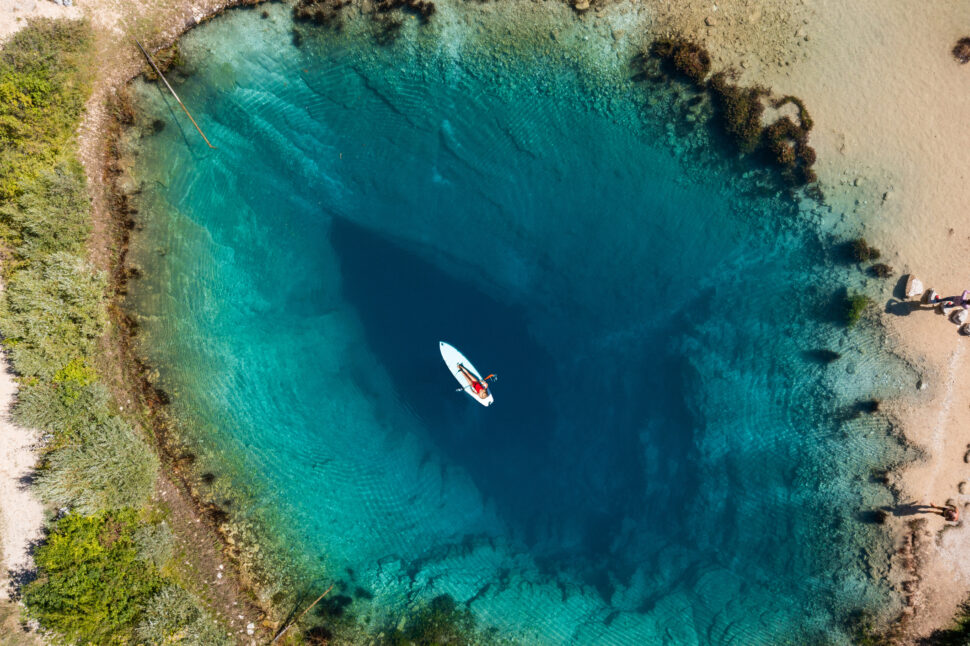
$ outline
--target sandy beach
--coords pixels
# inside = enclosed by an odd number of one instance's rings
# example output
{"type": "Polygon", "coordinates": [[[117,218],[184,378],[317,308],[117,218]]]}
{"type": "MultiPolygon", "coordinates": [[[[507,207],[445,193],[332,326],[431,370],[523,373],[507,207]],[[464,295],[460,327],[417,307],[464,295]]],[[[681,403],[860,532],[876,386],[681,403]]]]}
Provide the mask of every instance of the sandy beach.
{"type": "MultiPolygon", "coordinates": [[[[970,512],[970,434],[962,426],[962,416],[970,407],[970,339],[957,335],[957,326],[927,308],[898,307],[893,292],[899,277],[912,272],[927,286],[950,296],[970,287],[970,220],[965,213],[970,197],[966,159],[970,138],[965,116],[970,112],[970,65],[959,65],[950,52],[957,39],[970,34],[970,3],[887,0],[878,4],[804,0],[796,4],[767,0],[728,0],[696,6],[644,0],[655,32],[678,32],[704,43],[715,57],[715,68],[736,67],[745,81],[763,83],[779,94],[795,94],[805,101],[817,124],[812,134],[821,186],[834,209],[833,228],[846,239],[861,235],[883,251],[883,260],[896,270],[892,279],[868,279],[880,307],[878,316],[897,352],[916,367],[926,388],[913,383],[911,391],[882,407],[925,456],[892,477],[899,505],[954,502],[966,517],[970,512]]],[[[81,128],[79,141],[94,205],[95,234],[92,253],[104,269],[111,264],[104,163],[107,97],[142,67],[138,52],[127,40],[129,30],[152,37],[151,46],[166,42],[227,4],[221,0],[166,0],[156,3],[115,0],[83,0],[70,9],[45,0],[0,0],[0,42],[34,16],[89,17],[97,32],[97,59],[104,63],[81,128]]],[[[890,574],[909,602],[901,636],[907,642],[948,624],[970,592],[970,523],[948,524],[938,515],[891,516],[888,520],[901,546],[917,545],[915,560],[900,552],[890,574]]],[[[17,386],[6,369],[0,375],[0,523],[3,566],[1,574],[30,565],[25,547],[40,536],[44,509],[20,482],[33,465],[35,434],[8,421],[17,386]]]]}

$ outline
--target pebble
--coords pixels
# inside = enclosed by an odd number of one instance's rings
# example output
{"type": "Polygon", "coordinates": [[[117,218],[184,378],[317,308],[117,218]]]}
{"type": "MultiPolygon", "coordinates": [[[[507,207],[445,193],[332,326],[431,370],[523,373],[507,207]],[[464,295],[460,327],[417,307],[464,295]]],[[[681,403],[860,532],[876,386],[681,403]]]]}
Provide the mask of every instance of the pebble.
{"type": "Polygon", "coordinates": [[[705,18],[705,24],[710,27],[716,25],[716,21],[711,17],[709,16],[705,18]]]}
{"type": "Polygon", "coordinates": [[[928,383],[922,378],[918,380],[917,385],[917,389],[921,391],[926,390],[928,387],[928,383]]]}
{"type": "Polygon", "coordinates": [[[255,631],[255,627],[254,623],[251,622],[246,625],[246,634],[251,636],[253,635],[255,631]]]}

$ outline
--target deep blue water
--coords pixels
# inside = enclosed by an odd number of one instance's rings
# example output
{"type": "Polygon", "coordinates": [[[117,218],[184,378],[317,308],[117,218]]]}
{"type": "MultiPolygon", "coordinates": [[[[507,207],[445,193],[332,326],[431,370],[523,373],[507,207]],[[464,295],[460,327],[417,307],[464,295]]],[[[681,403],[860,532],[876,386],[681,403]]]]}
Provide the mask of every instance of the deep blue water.
{"type": "Polygon", "coordinates": [[[599,61],[577,36],[573,50],[458,22],[416,39],[411,24],[396,44],[381,46],[349,27],[341,35],[307,28],[301,47],[292,45],[286,7],[274,6],[267,21],[254,12],[232,13],[192,32],[183,42],[192,74],[176,86],[218,149],[210,152],[154,85],[139,87],[144,122],[161,118],[168,126],[135,139],[142,200],[137,256],[148,276],[136,285],[132,306],[141,318],[145,345],[204,468],[220,473],[213,496],[234,495],[236,518],[262,526],[291,570],[311,582],[337,580],[375,595],[354,600],[350,610],[375,627],[442,592],[469,604],[479,621],[528,644],[771,644],[846,640],[844,622],[854,610],[888,610],[896,605],[881,581],[889,541],[863,512],[890,499],[868,475],[901,456],[878,417],[848,418],[855,401],[894,392],[900,369],[862,329],[848,334],[838,322],[838,293],[849,275],[830,258],[817,206],[774,191],[709,136],[702,105],[689,116],[668,90],[631,84],[623,55],[599,61]],[[458,392],[437,351],[439,339],[455,344],[485,373],[498,372],[494,406],[485,409],[458,392]],[[815,348],[838,349],[844,357],[830,367],[811,359],[815,348]]]}

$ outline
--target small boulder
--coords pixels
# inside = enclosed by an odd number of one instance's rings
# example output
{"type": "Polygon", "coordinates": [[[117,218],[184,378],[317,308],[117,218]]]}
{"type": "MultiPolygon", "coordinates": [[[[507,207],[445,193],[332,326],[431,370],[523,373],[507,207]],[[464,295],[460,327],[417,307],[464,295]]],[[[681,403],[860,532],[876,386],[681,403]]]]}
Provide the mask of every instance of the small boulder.
{"type": "Polygon", "coordinates": [[[958,330],[961,335],[966,336],[970,336],[970,323],[964,323],[958,330]]]}
{"type": "Polygon", "coordinates": [[[575,0],[573,6],[575,10],[580,11],[585,11],[590,8],[590,4],[589,0],[575,0]]]}
{"type": "Polygon", "coordinates": [[[959,325],[962,325],[967,322],[969,312],[961,307],[959,308],[955,308],[949,317],[952,322],[959,325]]]}
{"type": "Polygon", "coordinates": [[[940,299],[940,294],[936,290],[931,288],[925,292],[921,300],[922,304],[933,304],[939,297],[940,299]]]}
{"type": "Polygon", "coordinates": [[[907,279],[905,290],[905,295],[907,299],[921,296],[924,291],[924,287],[921,281],[912,274],[910,274],[907,279]]]}
{"type": "Polygon", "coordinates": [[[936,311],[941,314],[948,317],[950,316],[954,309],[954,303],[948,300],[939,303],[936,308],[936,311]]]}

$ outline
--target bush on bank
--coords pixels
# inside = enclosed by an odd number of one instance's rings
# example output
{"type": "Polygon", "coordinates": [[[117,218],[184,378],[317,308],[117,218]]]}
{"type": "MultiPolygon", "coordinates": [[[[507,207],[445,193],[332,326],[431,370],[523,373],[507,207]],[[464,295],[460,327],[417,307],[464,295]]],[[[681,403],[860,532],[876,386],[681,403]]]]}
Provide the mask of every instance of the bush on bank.
{"type": "Polygon", "coordinates": [[[90,87],[91,31],[84,21],[33,20],[0,49],[0,254],[5,288],[0,299],[0,334],[21,385],[14,415],[17,421],[47,432],[36,488],[45,503],[69,511],[50,525],[48,539],[36,552],[37,579],[22,590],[28,614],[69,644],[222,644],[225,636],[201,605],[172,578],[175,549],[147,505],[159,468],[158,458],[144,437],[116,413],[109,394],[95,371],[97,344],[106,331],[107,278],[87,260],[86,240],[91,230],[90,205],[74,137],[90,87]]]}
{"type": "Polygon", "coordinates": [[[146,603],[161,588],[161,580],[156,569],[138,557],[133,534],[139,523],[132,509],[116,512],[101,512],[88,516],[70,514],[55,522],[45,544],[36,551],[35,560],[42,577],[27,587],[24,598],[31,614],[45,626],[54,629],[74,643],[111,643],[123,628],[127,627],[138,617],[146,603]]]}

